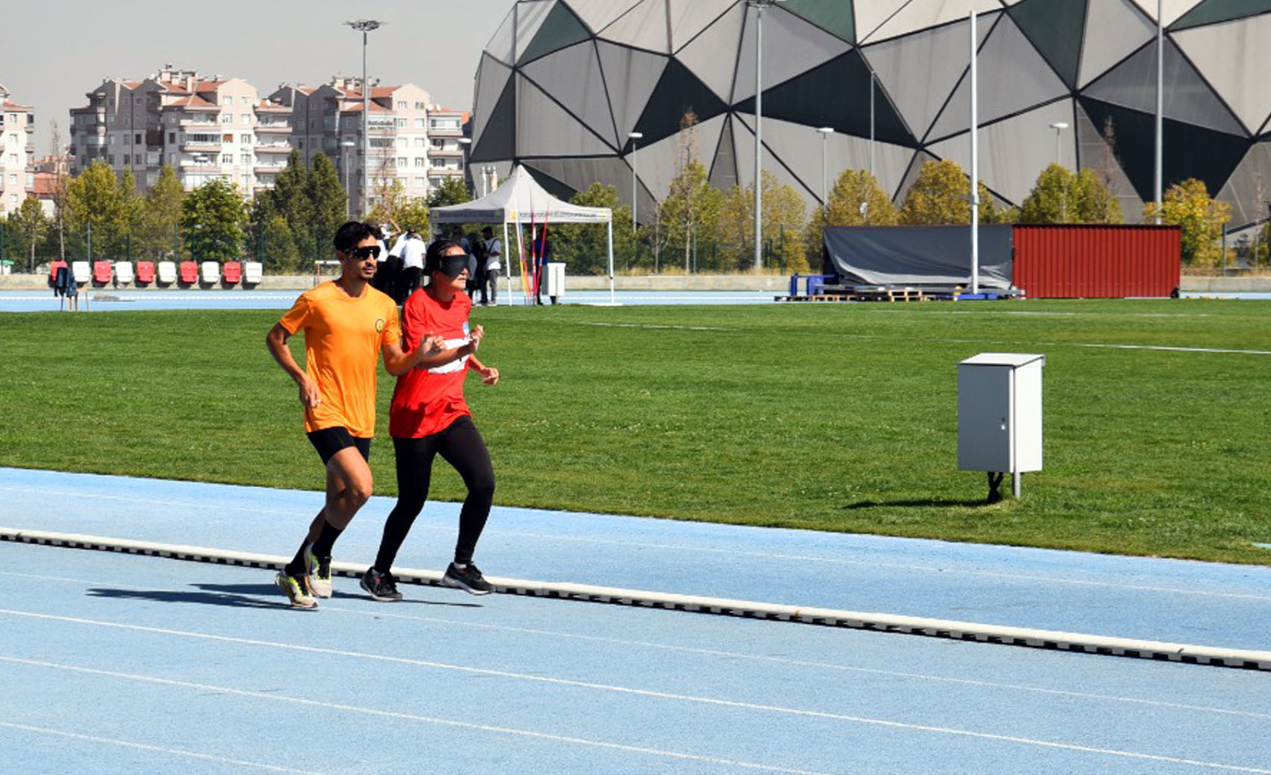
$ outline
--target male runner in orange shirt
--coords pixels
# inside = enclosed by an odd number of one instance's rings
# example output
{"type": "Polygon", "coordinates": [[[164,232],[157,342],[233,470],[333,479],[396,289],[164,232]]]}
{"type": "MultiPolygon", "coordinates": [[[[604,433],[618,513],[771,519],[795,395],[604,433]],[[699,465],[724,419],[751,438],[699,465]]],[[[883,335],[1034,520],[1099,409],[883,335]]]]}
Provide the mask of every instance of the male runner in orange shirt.
{"type": "Polygon", "coordinates": [[[427,333],[416,351],[403,352],[397,307],[391,299],[368,284],[376,272],[379,248],[377,228],[367,223],[347,222],[338,229],[334,239],[342,276],[305,292],[266,336],[267,348],[277,363],[298,385],[300,401],[305,409],[305,431],[326,466],[326,501],[292,561],[275,578],[295,608],[315,608],[317,598],[331,597],[330,559],[333,543],[372,493],[372,473],[368,464],[371,440],[374,435],[377,361],[382,353],[386,371],[396,376],[410,371],[424,359],[444,349],[444,340],[427,333]],[[289,337],[304,330],[307,367],[300,369],[287,344],[289,337]]]}

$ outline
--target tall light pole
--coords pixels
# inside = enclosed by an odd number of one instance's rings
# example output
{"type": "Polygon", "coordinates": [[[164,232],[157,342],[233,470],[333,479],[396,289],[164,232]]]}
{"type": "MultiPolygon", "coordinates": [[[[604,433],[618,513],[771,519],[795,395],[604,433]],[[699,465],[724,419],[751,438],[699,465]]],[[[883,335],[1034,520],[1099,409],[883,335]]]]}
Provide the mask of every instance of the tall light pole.
{"type": "Polygon", "coordinates": [[[387,22],[367,19],[361,19],[344,23],[362,33],[363,63],[362,85],[363,99],[363,111],[362,134],[363,143],[362,166],[362,185],[361,210],[363,217],[368,210],[369,190],[369,115],[370,91],[367,76],[367,51],[368,33],[377,29],[387,22]]]}
{"type": "Polygon", "coordinates": [[[822,201],[823,206],[828,207],[827,180],[827,146],[828,136],[834,132],[833,127],[822,127],[815,130],[822,135],[822,201]]]}
{"type": "Polygon", "coordinates": [[[1049,125],[1051,128],[1056,130],[1056,141],[1055,164],[1058,165],[1061,163],[1061,132],[1069,127],[1068,122],[1056,122],[1049,125]]]}
{"type": "Polygon", "coordinates": [[[756,9],[756,21],[755,122],[754,228],[754,268],[762,269],[762,141],[761,137],[762,109],[762,32],[763,13],[766,7],[785,0],[747,0],[747,4],[756,9]]]}
{"type": "Polygon", "coordinates": [[[979,241],[978,236],[979,220],[978,165],[978,41],[976,12],[972,7],[969,18],[970,48],[970,131],[971,166],[970,183],[971,229],[971,294],[979,294],[979,241]]]}
{"type": "Polygon", "coordinates": [[[1157,71],[1156,86],[1154,195],[1156,203],[1154,224],[1161,225],[1161,209],[1163,201],[1163,66],[1164,49],[1163,40],[1163,0],[1157,0],[1157,28],[1156,49],[1157,71]]]}
{"type": "Polygon", "coordinates": [[[632,231],[634,235],[637,228],[638,178],[636,164],[636,154],[638,147],[638,142],[644,135],[639,132],[630,132],[628,136],[632,143],[631,159],[632,175],[632,231]]]}
{"type": "Polygon", "coordinates": [[[351,201],[352,195],[349,185],[349,178],[348,149],[355,147],[357,144],[350,140],[345,140],[340,143],[342,149],[341,161],[341,165],[343,173],[346,196],[345,216],[347,220],[350,216],[351,201]]]}

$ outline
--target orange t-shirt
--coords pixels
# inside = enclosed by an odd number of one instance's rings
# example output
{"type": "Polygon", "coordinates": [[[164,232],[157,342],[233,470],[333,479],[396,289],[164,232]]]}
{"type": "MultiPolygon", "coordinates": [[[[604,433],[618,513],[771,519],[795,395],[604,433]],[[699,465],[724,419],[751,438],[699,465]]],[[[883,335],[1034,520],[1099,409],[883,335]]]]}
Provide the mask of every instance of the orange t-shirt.
{"type": "Polygon", "coordinates": [[[344,425],[354,437],[369,438],[374,436],[378,360],[382,345],[400,343],[401,337],[396,304],[385,294],[368,286],[359,298],[350,297],[336,281],[327,281],[304,293],[278,322],[291,334],[304,330],[306,353],[306,372],[317,384],[322,401],[316,407],[305,411],[305,431],[309,432],[344,425]]]}

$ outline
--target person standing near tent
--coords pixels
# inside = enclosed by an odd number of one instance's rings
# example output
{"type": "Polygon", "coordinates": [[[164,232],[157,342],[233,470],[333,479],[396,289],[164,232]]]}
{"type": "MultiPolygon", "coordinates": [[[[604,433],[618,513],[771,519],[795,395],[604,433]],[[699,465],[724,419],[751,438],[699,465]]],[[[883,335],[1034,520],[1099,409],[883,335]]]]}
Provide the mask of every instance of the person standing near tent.
{"type": "Polygon", "coordinates": [[[315,608],[317,598],[331,597],[331,555],[333,544],[371,494],[373,479],[368,463],[375,422],[376,368],[381,354],[389,374],[404,374],[443,349],[442,339],[423,330],[415,336],[415,350],[403,352],[396,305],[390,298],[370,286],[380,250],[374,225],[348,221],[336,231],[334,242],[341,269],[341,277],[323,283],[301,295],[291,309],[272,327],[266,338],[267,350],[298,387],[306,432],[326,469],[326,499],[294,557],[275,578],[294,608],[315,608]],[[301,370],[291,352],[287,339],[303,330],[307,365],[301,370]]]}
{"type": "Polygon", "coordinates": [[[442,579],[443,584],[481,595],[493,590],[471,559],[491,509],[495,484],[493,466],[483,438],[474,423],[463,395],[467,371],[476,371],[487,386],[498,384],[499,371],[483,364],[474,356],[485,334],[481,326],[470,329],[468,316],[472,303],[465,291],[468,256],[462,247],[446,239],[430,244],[425,264],[431,283],[411,296],[402,311],[406,344],[412,347],[424,331],[434,331],[444,339],[445,350],[424,359],[418,367],[399,377],[390,409],[390,430],[395,450],[399,499],[387,519],[375,562],[363,575],[360,586],[378,601],[401,600],[391,569],[399,550],[428,496],[433,461],[438,453],[459,472],[468,491],[461,510],[459,530],[453,558],[442,579]]]}
{"type": "Polygon", "coordinates": [[[481,305],[497,304],[497,293],[499,274],[501,268],[501,242],[494,235],[492,227],[485,226],[482,233],[486,254],[485,275],[486,287],[480,288],[481,305]]]}
{"type": "Polygon", "coordinates": [[[412,229],[407,232],[407,237],[402,246],[402,270],[401,279],[397,286],[397,292],[394,299],[399,306],[420,286],[424,264],[425,244],[419,233],[412,229]]]}
{"type": "Polygon", "coordinates": [[[547,237],[547,228],[545,224],[537,230],[537,235],[532,242],[532,256],[535,262],[534,289],[537,304],[542,305],[542,294],[546,289],[547,264],[551,261],[552,246],[547,237]]]}

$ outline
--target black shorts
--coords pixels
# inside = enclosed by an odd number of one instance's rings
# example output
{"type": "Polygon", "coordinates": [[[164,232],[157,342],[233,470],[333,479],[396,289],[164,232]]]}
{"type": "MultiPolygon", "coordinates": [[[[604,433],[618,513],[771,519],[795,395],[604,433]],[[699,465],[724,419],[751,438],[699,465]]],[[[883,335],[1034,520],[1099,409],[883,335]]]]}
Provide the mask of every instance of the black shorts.
{"type": "Polygon", "coordinates": [[[309,439],[320,456],[325,466],[335,454],[348,447],[356,447],[364,459],[369,462],[371,439],[352,436],[348,429],[342,426],[335,426],[307,433],[309,439]]]}

